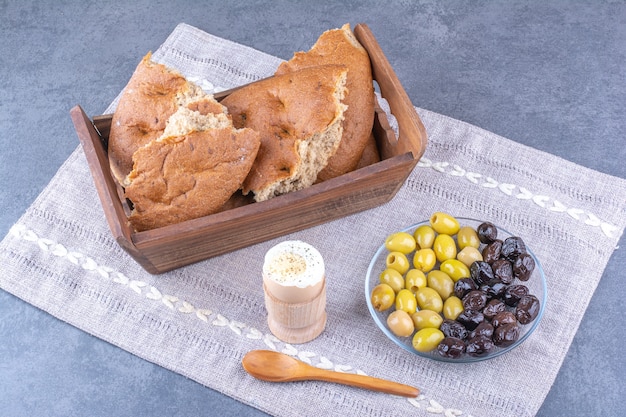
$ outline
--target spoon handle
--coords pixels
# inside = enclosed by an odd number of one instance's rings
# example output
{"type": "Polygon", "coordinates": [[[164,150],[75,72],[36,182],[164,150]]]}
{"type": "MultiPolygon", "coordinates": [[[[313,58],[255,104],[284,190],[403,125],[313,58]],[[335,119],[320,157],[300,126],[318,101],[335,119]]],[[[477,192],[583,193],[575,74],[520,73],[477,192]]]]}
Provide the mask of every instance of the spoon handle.
{"type": "Polygon", "coordinates": [[[419,389],[411,386],[387,380],[369,376],[325,370],[313,367],[314,370],[308,375],[307,379],[311,379],[342,384],[371,390],[408,397],[417,397],[419,394],[419,389]]]}

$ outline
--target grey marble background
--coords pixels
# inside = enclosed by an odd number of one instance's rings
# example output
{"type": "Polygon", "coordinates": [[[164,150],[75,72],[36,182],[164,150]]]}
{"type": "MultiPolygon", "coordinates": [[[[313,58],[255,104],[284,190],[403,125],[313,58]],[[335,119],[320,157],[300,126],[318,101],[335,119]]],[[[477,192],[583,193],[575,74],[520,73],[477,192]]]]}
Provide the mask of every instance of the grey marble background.
{"type": "MultiPolygon", "coordinates": [[[[406,1],[376,2],[148,1],[119,2],[71,1],[45,2],[0,0],[0,181],[0,235],[4,236],[79,143],[67,112],[77,103],[93,115],[101,113],[125,85],[140,58],[149,50],[155,50],[181,21],[206,31],[288,60],[294,51],[308,49],[322,31],[347,23],[368,23],[415,105],[477,125],[495,133],[599,171],[626,178],[626,5],[625,1],[406,1]]],[[[262,413],[73,328],[0,290],[0,415],[15,416],[207,415],[236,416],[262,413]]],[[[625,416],[623,375],[626,338],[622,329],[626,243],[623,237],[603,276],[554,385],[538,416],[625,416]]]]}

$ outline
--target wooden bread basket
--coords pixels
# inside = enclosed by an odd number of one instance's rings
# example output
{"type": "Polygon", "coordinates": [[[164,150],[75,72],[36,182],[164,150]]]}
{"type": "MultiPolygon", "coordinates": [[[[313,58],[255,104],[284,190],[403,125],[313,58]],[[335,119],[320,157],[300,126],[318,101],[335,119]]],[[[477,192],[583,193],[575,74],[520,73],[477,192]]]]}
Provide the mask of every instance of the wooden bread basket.
{"type": "Polygon", "coordinates": [[[391,128],[384,111],[377,106],[373,131],[381,158],[381,161],[299,191],[293,192],[258,203],[248,201],[215,214],[152,230],[135,233],[128,221],[129,208],[122,191],[110,173],[106,147],[112,115],[97,116],[91,120],[79,105],[71,109],[70,114],[83,149],[109,226],[116,241],[147,271],[153,274],[161,273],[342,217],[380,205],[392,199],[425,151],[427,140],[425,129],[409,98],[369,28],[364,24],[357,24],[354,29],[355,36],[369,53],[374,78],[398,123],[398,138],[391,128]]]}

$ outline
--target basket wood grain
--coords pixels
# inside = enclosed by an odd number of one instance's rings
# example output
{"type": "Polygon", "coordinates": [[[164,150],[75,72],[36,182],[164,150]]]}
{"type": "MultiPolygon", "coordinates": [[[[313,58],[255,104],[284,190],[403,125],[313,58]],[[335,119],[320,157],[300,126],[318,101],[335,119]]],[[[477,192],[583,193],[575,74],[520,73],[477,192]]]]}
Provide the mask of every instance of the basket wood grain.
{"type": "Polygon", "coordinates": [[[71,109],[70,114],[83,149],[109,226],[115,239],[144,269],[153,274],[161,273],[352,214],[383,204],[393,198],[425,151],[427,140],[425,129],[410,100],[369,28],[364,24],[357,24],[354,29],[355,35],[368,52],[372,64],[373,76],[398,123],[398,138],[390,127],[385,113],[378,105],[375,110],[375,121],[372,133],[377,143],[381,161],[299,191],[289,193],[257,204],[242,196],[233,199],[233,208],[200,218],[152,230],[135,232],[128,222],[129,208],[121,189],[110,173],[107,152],[107,143],[112,115],[96,116],[91,120],[79,105],[71,109]]]}

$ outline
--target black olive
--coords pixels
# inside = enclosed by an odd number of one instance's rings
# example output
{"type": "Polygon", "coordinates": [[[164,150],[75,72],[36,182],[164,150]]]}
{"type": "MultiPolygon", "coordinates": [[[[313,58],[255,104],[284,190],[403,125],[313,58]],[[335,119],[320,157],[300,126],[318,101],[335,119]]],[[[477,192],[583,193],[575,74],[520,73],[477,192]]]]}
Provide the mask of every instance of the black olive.
{"type": "Polygon", "coordinates": [[[485,306],[487,302],[487,295],[485,292],[478,290],[472,290],[465,295],[462,299],[463,306],[465,310],[473,310],[475,311],[482,310],[485,306]]]}
{"type": "Polygon", "coordinates": [[[505,239],[502,245],[501,252],[501,256],[509,261],[514,262],[516,258],[522,254],[527,252],[525,244],[520,237],[512,236],[505,239]]]}
{"type": "Polygon", "coordinates": [[[484,336],[478,336],[469,340],[466,346],[466,353],[470,355],[475,357],[484,355],[488,353],[493,350],[494,344],[491,338],[484,336]]]}
{"type": "Polygon", "coordinates": [[[489,243],[482,251],[483,261],[490,264],[500,259],[503,242],[500,240],[495,240],[489,243]]]}
{"type": "Polygon", "coordinates": [[[517,323],[517,320],[514,314],[510,311],[504,311],[497,314],[496,315],[492,320],[492,325],[493,325],[495,329],[504,324],[515,323],[517,323]]]}
{"type": "Polygon", "coordinates": [[[488,300],[497,299],[501,299],[504,295],[505,291],[508,286],[501,282],[497,282],[492,285],[482,285],[479,289],[487,294],[488,300]]]}
{"type": "Polygon", "coordinates": [[[509,260],[503,259],[498,259],[491,264],[494,275],[495,278],[507,285],[512,283],[514,279],[513,270],[513,266],[509,260]]]}
{"type": "Polygon", "coordinates": [[[440,330],[443,332],[446,337],[451,337],[461,339],[466,339],[469,333],[467,329],[460,322],[453,320],[445,319],[440,326],[440,330]]]}
{"type": "Polygon", "coordinates": [[[516,284],[514,285],[510,285],[505,291],[503,298],[503,300],[508,306],[515,307],[521,298],[523,296],[529,293],[528,287],[524,285],[520,284],[516,284]]]}
{"type": "Polygon", "coordinates": [[[486,262],[482,261],[474,261],[470,267],[470,272],[471,278],[475,281],[477,285],[490,285],[497,282],[494,275],[491,265],[486,262]]]}
{"type": "Polygon", "coordinates": [[[488,222],[484,222],[477,227],[477,233],[479,240],[483,243],[490,243],[497,239],[497,230],[496,226],[492,223],[488,222]]]}
{"type": "Polygon", "coordinates": [[[496,328],[493,334],[493,340],[495,345],[503,347],[508,346],[512,344],[519,339],[520,329],[517,323],[507,323],[501,325],[496,328]]]}
{"type": "Polygon", "coordinates": [[[535,266],[535,262],[532,256],[528,253],[524,253],[519,255],[516,259],[513,264],[513,271],[514,277],[522,281],[528,281],[534,270],[535,266]]]}
{"type": "Polygon", "coordinates": [[[501,300],[495,299],[491,299],[487,304],[483,310],[483,314],[487,320],[491,320],[499,313],[506,310],[506,305],[501,300]]]}
{"type": "Polygon", "coordinates": [[[454,287],[454,293],[460,300],[470,291],[475,290],[478,288],[474,280],[469,277],[465,277],[467,278],[462,278],[455,282],[454,287]]]}
{"type": "Polygon", "coordinates": [[[488,337],[492,337],[494,330],[494,328],[492,324],[486,321],[482,321],[473,331],[471,331],[468,337],[471,339],[477,336],[482,335],[488,337]]]}
{"type": "Polygon", "coordinates": [[[537,297],[533,295],[529,294],[521,297],[516,307],[515,311],[515,315],[518,321],[522,324],[527,324],[532,322],[537,316],[539,312],[540,308],[540,303],[537,297]]]}
{"type": "Polygon", "coordinates": [[[485,318],[481,311],[465,310],[455,319],[460,323],[468,330],[474,330],[485,318]]]}
{"type": "Polygon", "coordinates": [[[459,338],[451,337],[446,337],[438,344],[437,350],[440,355],[444,357],[455,359],[461,356],[465,351],[465,342],[459,338]]]}

